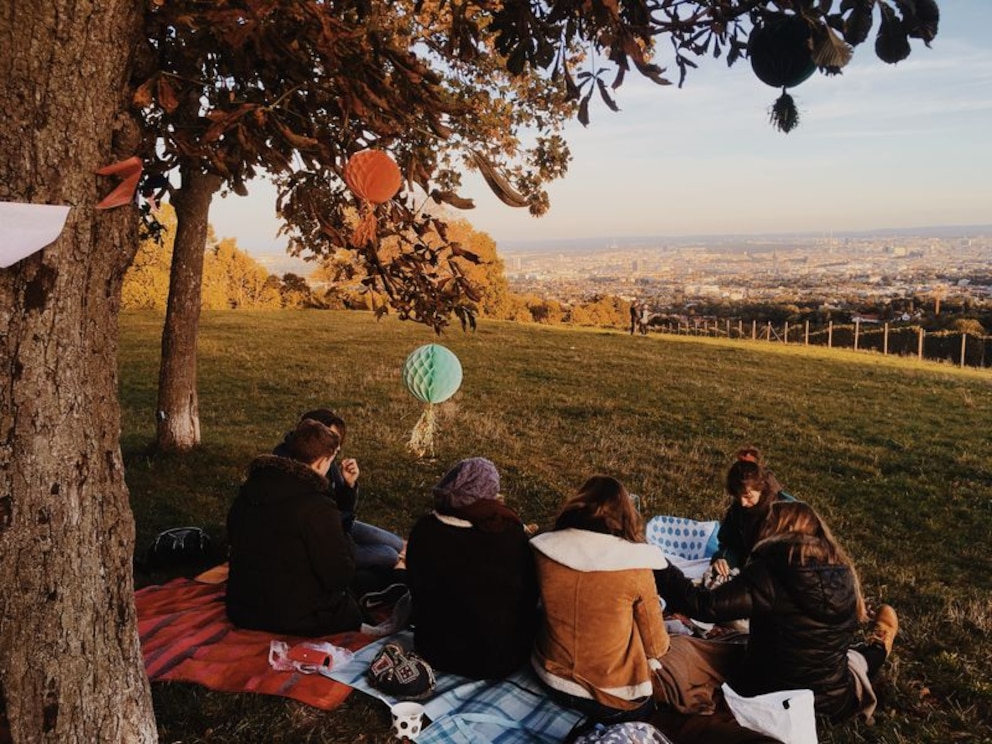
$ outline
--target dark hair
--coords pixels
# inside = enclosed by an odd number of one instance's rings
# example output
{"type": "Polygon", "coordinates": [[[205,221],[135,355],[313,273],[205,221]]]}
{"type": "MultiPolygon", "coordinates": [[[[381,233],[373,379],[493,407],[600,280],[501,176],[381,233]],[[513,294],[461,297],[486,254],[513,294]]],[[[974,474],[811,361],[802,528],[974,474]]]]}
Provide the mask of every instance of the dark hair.
{"type": "Polygon", "coordinates": [[[760,535],[759,543],[770,541],[783,541],[789,544],[788,557],[790,561],[795,561],[800,565],[815,563],[830,565],[844,565],[850,570],[854,578],[857,601],[858,620],[865,621],[867,615],[857,572],[852,561],[833,535],[826,523],[809,504],[799,501],[778,501],[772,503],[760,535]]]}
{"type": "Polygon", "coordinates": [[[301,417],[300,421],[313,420],[321,423],[328,427],[336,428],[340,434],[340,444],[343,445],[346,433],[346,425],[343,419],[339,415],[328,409],[315,409],[306,412],[301,417]]]}
{"type": "Polygon", "coordinates": [[[604,475],[594,475],[583,484],[575,495],[564,504],[556,521],[556,527],[579,526],[584,523],[596,523],[604,527],[608,533],[625,539],[631,542],[645,542],[642,521],[626,489],[620,481],[615,478],[604,475]]]}
{"type": "Polygon", "coordinates": [[[341,441],[339,435],[329,427],[314,419],[303,419],[289,435],[286,440],[288,455],[293,459],[309,465],[326,456],[333,456],[338,451],[341,441]]]}
{"type": "Polygon", "coordinates": [[[762,492],[760,503],[764,504],[769,499],[775,496],[781,489],[780,485],[771,472],[766,469],[762,463],[759,450],[754,447],[744,447],[737,451],[735,461],[728,470],[726,477],[726,493],[734,499],[740,498],[747,490],[756,490],[762,492]]]}

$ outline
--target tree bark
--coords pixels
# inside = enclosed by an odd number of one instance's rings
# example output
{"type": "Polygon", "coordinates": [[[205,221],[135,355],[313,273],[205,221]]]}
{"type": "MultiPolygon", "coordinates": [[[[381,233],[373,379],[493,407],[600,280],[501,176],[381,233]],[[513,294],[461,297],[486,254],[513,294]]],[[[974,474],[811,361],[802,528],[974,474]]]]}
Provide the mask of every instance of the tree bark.
{"type": "Polygon", "coordinates": [[[0,130],[0,201],[72,205],[62,236],[43,250],[0,271],[0,537],[0,713],[5,712],[14,742],[152,742],[158,738],[136,629],[132,568],[134,525],[123,475],[117,383],[117,323],[123,274],[137,247],[137,211],[130,205],[103,213],[93,206],[118,183],[115,178],[94,175],[95,169],[134,154],[140,138],[133,120],[127,114],[131,57],[142,30],[139,5],[129,0],[3,0],[0,7],[0,105],[5,120],[0,130]]]}
{"type": "Polygon", "coordinates": [[[196,379],[197,367],[196,346],[201,305],[204,256],[208,231],[208,214],[213,195],[220,188],[221,180],[218,176],[202,173],[197,169],[184,167],[181,172],[182,185],[171,200],[176,212],[177,224],[171,270],[169,295],[163,335],[157,411],[157,448],[163,451],[188,451],[201,443],[196,379]]]}

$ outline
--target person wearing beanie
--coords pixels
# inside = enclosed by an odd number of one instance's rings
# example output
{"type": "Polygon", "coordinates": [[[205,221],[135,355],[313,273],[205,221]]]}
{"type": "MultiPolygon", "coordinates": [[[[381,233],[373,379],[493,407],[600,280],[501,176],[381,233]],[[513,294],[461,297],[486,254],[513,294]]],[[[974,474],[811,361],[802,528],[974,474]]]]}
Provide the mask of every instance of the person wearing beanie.
{"type": "Polygon", "coordinates": [[[477,456],[455,464],[433,489],[434,510],[417,521],[409,536],[407,550],[407,575],[413,600],[415,650],[437,669],[475,679],[493,679],[507,676],[527,662],[533,641],[537,617],[537,586],[533,558],[521,519],[500,498],[500,478],[494,463],[477,456]]]}

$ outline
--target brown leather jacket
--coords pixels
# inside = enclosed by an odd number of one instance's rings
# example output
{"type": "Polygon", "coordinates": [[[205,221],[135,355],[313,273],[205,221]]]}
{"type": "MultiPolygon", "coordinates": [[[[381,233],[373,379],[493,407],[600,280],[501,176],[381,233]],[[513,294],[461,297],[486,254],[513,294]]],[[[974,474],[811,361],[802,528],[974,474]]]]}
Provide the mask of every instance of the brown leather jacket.
{"type": "Polygon", "coordinates": [[[635,708],[652,694],[651,670],[658,667],[657,659],[666,653],[670,641],[664,623],[652,571],[668,565],[660,548],[644,543],[633,543],[618,537],[580,529],[562,529],[536,536],[530,543],[536,551],[536,563],[544,613],[531,662],[537,674],[548,686],[573,696],[594,699],[606,706],[626,710],[635,708]]]}

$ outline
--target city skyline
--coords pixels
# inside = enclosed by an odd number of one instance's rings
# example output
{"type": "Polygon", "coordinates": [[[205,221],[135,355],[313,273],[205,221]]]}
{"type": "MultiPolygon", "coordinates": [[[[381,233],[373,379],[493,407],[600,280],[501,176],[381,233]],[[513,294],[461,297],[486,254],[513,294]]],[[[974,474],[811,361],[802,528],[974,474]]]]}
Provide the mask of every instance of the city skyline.
{"type": "MultiPolygon", "coordinates": [[[[767,110],[779,92],[757,80],[745,59],[728,69],[723,60],[708,60],[689,75],[684,88],[659,87],[632,74],[617,92],[619,114],[595,104],[588,129],[573,121],[565,132],[574,156],[566,178],[550,185],[551,211],[540,219],[501,204],[475,175],[466,175],[461,195],[474,199],[477,209],[451,212],[492,236],[504,252],[523,242],[601,237],[606,240],[642,235],[732,234],[842,231],[992,223],[992,151],[986,134],[992,124],[992,48],[982,36],[992,27],[992,4],[961,0],[942,0],[940,31],[931,49],[914,40],[912,55],[897,65],[885,65],[874,56],[872,37],[856,49],[853,61],[837,79],[817,74],[791,92],[803,117],[798,128],[786,136],[768,124],[767,110]]],[[[210,219],[220,237],[233,237],[254,256],[283,252],[286,240],[275,236],[279,225],[274,213],[274,192],[268,184],[255,181],[249,197],[215,198],[210,219]]],[[[659,61],[676,81],[678,72],[662,50],[659,61]]]]}

